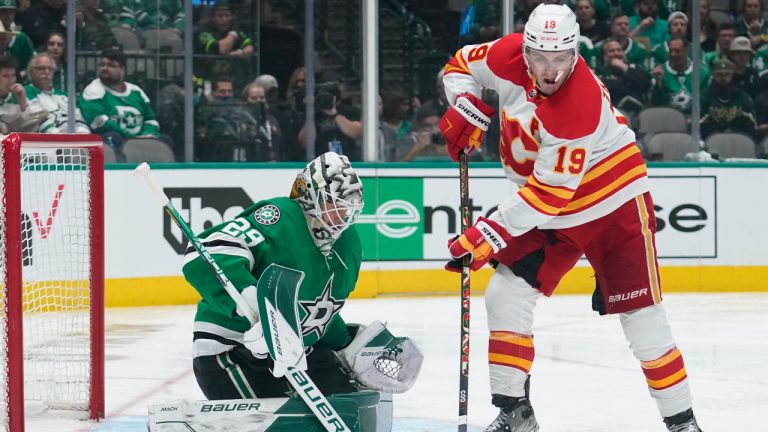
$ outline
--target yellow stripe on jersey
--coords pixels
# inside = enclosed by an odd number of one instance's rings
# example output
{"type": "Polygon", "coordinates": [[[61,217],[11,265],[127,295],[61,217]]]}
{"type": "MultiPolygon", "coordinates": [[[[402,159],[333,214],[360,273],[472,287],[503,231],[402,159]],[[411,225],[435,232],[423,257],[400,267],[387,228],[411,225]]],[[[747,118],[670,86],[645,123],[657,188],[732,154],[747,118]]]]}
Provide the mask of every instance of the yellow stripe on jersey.
{"type": "Polygon", "coordinates": [[[619,190],[619,186],[632,178],[646,173],[646,165],[640,165],[631,170],[626,172],[620,177],[614,180],[614,181],[591,194],[570,202],[564,209],[566,211],[574,211],[586,206],[594,202],[602,199],[619,190]]]}
{"type": "Polygon", "coordinates": [[[547,204],[538,197],[529,187],[523,187],[518,190],[518,194],[530,205],[536,210],[542,213],[550,215],[555,215],[559,214],[562,209],[557,207],[552,206],[547,204]]]}
{"type": "Polygon", "coordinates": [[[585,173],[581,183],[582,185],[589,182],[602,175],[626,159],[641,152],[635,145],[631,145],[618,153],[612,156],[608,160],[585,173]]]}
{"type": "Polygon", "coordinates": [[[470,74],[468,70],[460,69],[462,68],[452,65],[448,64],[444,69],[446,75],[450,73],[455,73],[470,74]]]}
{"type": "Polygon", "coordinates": [[[466,72],[466,73],[470,73],[468,65],[463,57],[462,49],[458,49],[456,53],[455,58],[457,62],[459,67],[463,68],[466,72]]]}
{"type": "Polygon", "coordinates": [[[575,191],[567,188],[550,186],[542,183],[535,178],[535,175],[532,174],[527,180],[527,182],[535,187],[551,194],[560,198],[568,200],[573,197],[575,191]]]}

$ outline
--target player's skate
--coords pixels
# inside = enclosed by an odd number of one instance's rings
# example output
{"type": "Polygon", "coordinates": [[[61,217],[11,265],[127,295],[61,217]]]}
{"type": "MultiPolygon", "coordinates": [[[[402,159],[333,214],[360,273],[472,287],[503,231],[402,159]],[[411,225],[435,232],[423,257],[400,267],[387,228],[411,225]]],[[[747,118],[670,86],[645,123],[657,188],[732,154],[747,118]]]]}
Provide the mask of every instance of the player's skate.
{"type": "Polygon", "coordinates": [[[695,419],[692,409],[688,409],[688,410],[670,417],[663,418],[669,432],[702,432],[695,419]]]}
{"type": "Polygon", "coordinates": [[[483,430],[486,432],[535,432],[539,430],[539,426],[535,417],[530,401],[527,397],[511,397],[499,395],[493,395],[493,404],[501,408],[501,412],[493,422],[483,430]]]}

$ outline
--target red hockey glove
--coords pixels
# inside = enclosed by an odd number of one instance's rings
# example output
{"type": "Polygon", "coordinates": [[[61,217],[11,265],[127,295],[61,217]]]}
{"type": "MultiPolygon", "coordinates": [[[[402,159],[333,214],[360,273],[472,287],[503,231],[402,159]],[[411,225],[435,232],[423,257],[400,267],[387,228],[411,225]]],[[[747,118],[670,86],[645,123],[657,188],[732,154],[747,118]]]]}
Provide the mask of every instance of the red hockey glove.
{"type": "Polygon", "coordinates": [[[454,259],[445,264],[445,270],[456,272],[461,272],[461,258],[470,253],[472,259],[470,267],[473,271],[479,270],[492,258],[494,254],[507,246],[507,243],[512,237],[502,226],[495,222],[484,217],[480,217],[474,226],[467,228],[463,234],[449,241],[449,252],[454,259]]]}
{"type": "Polygon", "coordinates": [[[480,98],[468,93],[457,95],[454,106],[447,110],[439,123],[439,127],[446,141],[449,154],[454,161],[458,161],[460,153],[466,149],[468,153],[479,147],[490,124],[491,119],[495,114],[495,110],[483,102],[480,98]]]}

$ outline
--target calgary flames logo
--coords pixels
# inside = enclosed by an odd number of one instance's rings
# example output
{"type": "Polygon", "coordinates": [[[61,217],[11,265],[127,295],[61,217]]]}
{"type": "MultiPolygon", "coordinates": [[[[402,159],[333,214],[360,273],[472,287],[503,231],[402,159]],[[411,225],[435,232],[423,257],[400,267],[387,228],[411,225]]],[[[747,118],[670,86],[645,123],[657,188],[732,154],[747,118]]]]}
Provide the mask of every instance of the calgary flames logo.
{"type": "Polygon", "coordinates": [[[531,119],[530,126],[530,134],[526,131],[518,119],[511,117],[505,112],[503,116],[501,128],[500,153],[501,160],[504,165],[510,168],[516,173],[522,177],[527,178],[533,171],[535,159],[539,149],[539,143],[532,137],[536,135],[539,129],[539,122],[535,117],[531,119]]]}

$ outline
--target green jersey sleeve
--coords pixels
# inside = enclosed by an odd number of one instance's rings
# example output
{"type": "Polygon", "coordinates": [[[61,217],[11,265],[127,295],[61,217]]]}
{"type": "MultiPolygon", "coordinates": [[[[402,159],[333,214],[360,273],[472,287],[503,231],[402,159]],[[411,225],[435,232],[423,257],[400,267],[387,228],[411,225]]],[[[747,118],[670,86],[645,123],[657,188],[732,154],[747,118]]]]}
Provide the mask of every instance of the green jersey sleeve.
{"type": "MultiPolygon", "coordinates": [[[[225,222],[201,233],[199,238],[223,272],[232,283],[238,291],[242,292],[247,286],[256,285],[258,280],[253,272],[257,257],[261,256],[260,249],[266,247],[263,235],[242,216],[234,220],[225,222]]],[[[212,308],[228,316],[235,316],[235,303],[218,280],[213,270],[194,249],[190,248],[187,252],[184,265],[182,271],[186,279],[212,308]]]]}

